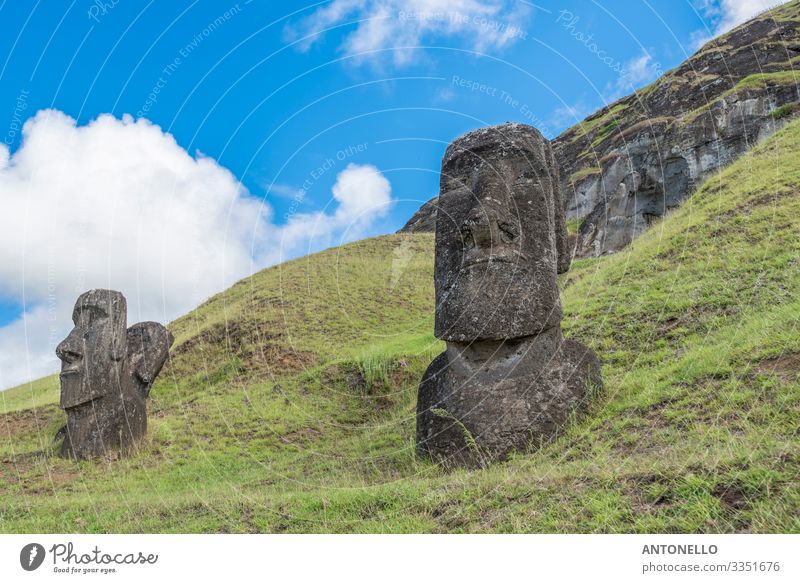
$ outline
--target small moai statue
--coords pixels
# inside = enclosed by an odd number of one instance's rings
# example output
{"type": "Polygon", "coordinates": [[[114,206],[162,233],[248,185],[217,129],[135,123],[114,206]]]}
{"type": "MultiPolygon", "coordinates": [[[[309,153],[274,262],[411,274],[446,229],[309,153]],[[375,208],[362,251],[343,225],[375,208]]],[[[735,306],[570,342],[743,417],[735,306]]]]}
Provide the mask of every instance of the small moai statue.
{"type": "Polygon", "coordinates": [[[67,426],[62,430],[64,437],[60,452],[62,457],[80,459],[99,457],[117,451],[127,455],[147,431],[146,400],[153,382],[167,359],[169,349],[174,340],[170,332],[162,325],[154,322],[139,323],[127,329],[127,307],[125,298],[119,291],[97,289],[86,292],[77,299],[72,316],[74,327],[67,337],[57,347],[56,354],[62,362],[60,407],[68,414],[67,426]]]}
{"type": "Polygon", "coordinates": [[[570,268],[566,229],[557,169],[549,142],[534,128],[523,124],[504,124],[471,132],[455,140],[447,149],[442,163],[436,232],[434,277],[436,294],[435,335],[446,342],[446,350],[431,363],[423,377],[418,392],[416,441],[418,453],[450,465],[479,465],[504,458],[513,451],[524,451],[556,436],[571,418],[585,410],[591,389],[601,387],[600,362],[589,348],[563,337],[561,327],[562,313],[556,276],[570,268]]]}

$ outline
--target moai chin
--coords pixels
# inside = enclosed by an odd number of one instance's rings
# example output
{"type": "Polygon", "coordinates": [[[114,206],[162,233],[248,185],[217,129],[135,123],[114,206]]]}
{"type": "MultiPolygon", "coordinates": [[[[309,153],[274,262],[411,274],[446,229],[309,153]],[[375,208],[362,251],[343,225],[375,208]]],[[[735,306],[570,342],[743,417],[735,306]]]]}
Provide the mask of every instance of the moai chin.
{"type": "Polygon", "coordinates": [[[560,325],[562,314],[556,275],[567,271],[570,261],[557,167],[549,144],[535,128],[519,124],[506,124],[470,132],[450,144],[443,159],[436,229],[435,274],[436,299],[435,336],[447,342],[447,350],[431,363],[418,389],[417,448],[421,454],[450,463],[471,465],[505,457],[510,451],[527,449],[555,436],[573,414],[586,407],[588,387],[600,384],[599,362],[588,348],[563,338],[560,325]]]}
{"type": "Polygon", "coordinates": [[[126,300],[120,292],[109,290],[90,290],[78,298],[73,311],[74,328],[55,350],[62,363],[61,375],[61,408],[66,411],[68,419],[60,452],[63,457],[79,459],[103,456],[117,450],[126,455],[146,433],[147,423],[145,400],[154,380],[167,358],[174,337],[161,325],[151,322],[137,324],[127,330],[127,311],[126,300]]]}

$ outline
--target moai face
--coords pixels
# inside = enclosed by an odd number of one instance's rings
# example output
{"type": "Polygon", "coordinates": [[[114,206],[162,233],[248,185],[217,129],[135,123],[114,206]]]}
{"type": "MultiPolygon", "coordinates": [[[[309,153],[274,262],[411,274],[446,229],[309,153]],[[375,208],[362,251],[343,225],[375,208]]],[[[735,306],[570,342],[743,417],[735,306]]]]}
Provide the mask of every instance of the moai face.
{"type": "Polygon", "coordinates": [[[74,328],[58,346],[55,353],[62,360],[61,379],[61,408],[66,409],[74,408],[112,393],[121,391],[125,382],[126,332],[127,309],[125,299],[121,293],[109,290],[93,290],[83,294],[78,298],[73,313],[74,328]]]}
{"type": "Polygon", "coordinates": [[[143,322],[132,325],[127,331],[127,341],[128,361],[133,381],[143,398],[147,398],[153,383],[168,358],[169,349],[174,341],[173,335],[161,324],[154,322],[143,322]]]}
{"type": "Polygon", "coordinates": [[[436,310],[435,333],[438,338],[454,342],[514,338],[538,334],[558,324],[562,317],[557,284],[559,249],[557,216],[564,216],[555,210],[560,201],[557,176],[549,144],[535,128],[518,124],[506,124],[471,132],[453,142],[447,150],[442,165],[435,257],[436,310]]]}

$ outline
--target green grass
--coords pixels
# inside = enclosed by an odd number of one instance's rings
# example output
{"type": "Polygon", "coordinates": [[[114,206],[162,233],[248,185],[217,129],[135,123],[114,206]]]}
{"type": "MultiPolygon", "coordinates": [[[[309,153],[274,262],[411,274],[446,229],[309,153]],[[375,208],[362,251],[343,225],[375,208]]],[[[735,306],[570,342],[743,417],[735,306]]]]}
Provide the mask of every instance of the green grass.
{"type": "Polygon", "coordinates": [[[574,183],[587,177],[593,175],[602,173],[602,168],[599,166],[588,166],[582,168],[575,172],[570,175],[568,182],[570,183],[574,183]]]}
{"type": "Polygon", "coordinates": [[[178,338],[172,360],[151,392],[149,437],[139,453],[128,459],[74,463],[56,458],[52,437],[63,421],[55,386],[37,383],[4,393],[6,414],[0,416],[0,532],[800,532],[800,330],[800,165],[800,121],[794,121],[704,184],[685,204],[616,255],[577,261],[562,278],[565,334],[593,346],[602,360],[605,385],[589,413],[556,441],[485,469],[446,471],[413,455],[416,385],[441,344],[433,338],[432,235],[396,235],[363,241],[274,267],[248,278],[170,325],[178,338]]]}
{"type": "Polygon", "coordinates": [[[597,132],[596,136],[592,143],[592,147],[595,148],[604,140],[612,134],[620,125],[620,119],[614,119],[600,128],[597,132]]]}
{"type": "Polygon", "coordinates": [[[571,140],[573,141],[587,136],[599,128],[607,127],[611,124],[619,121],[618,118],[624,114],[626,110],[630,107],[629,103],[622,102],[614,104],[606,109],[584,120],[565,131],[563,135],[568,134],[572,136],[571,140]]]}
{"type": "Polygon", "coordinates": [[[762,18],[764,17],[773,19],[777,21],[793,21],[795,22],[800,21],[800,5],[796,2],[788,2],[787,4],[771,9],[768,13],[761,16],[762,18]]]}
{"type": "Polygon", "coordinates": [[[764,73],[752,74],[740,80],[732,91],[739,91],[743,89],[754,88],[762,89],[774,85],[796,85],[798,81],[798,72],[791,70],[786,71],[779,71],[764,73]]]}
{"type": "Polygon", "coordinates": [[[772,111],[769,115],[774,119],[778,120],[790,116],[800,109],[800,102],[795,102],[791,103],[788,103],[781,106],[772,111]]]}
{"type": "Polygon", "coordinates": [[[36,409],[49,405],[58,403],[59,397],[59,382],[58,375],[52,375],[21,386],[12,390],[0,392],[0,414],[27,409],[36,409]]]}
{"type": "Polygon", "coordinates": [[[584,221],[584,218],[572,218],[566,220],[567,231],[569,235],[576,235],[579,231],[581,226],[584,221]]]}

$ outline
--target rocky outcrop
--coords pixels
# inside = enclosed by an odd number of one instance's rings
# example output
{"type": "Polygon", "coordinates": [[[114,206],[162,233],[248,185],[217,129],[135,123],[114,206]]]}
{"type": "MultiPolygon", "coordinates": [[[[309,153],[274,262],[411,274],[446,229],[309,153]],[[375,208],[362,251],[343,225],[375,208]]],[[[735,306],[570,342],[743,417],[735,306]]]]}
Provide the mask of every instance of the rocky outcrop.
{"type": "Polygon", "coordinates": [[[620,250],[658,218],[682,203],[700,183],[781,127],[791,116],[799,97],[796,77],[792,69],[800,52],[800,2],[794,2],[760,17],[705,45],[698,53],[653,84],[605,108],[563,133],[553,142],[557,159],[562,160],[562,190],[565,194],[567,218],[581,220],[575,243],[576,256],[592,256],[620,250]]]}
{"type": "MultiPolygon", "coordinates": [[[[596,112],[555,139],[552,146],[561,165],[561,185],[567,218],[581,223],[573,240],[575,256],[592,256],[617,251],[671,209],[680,205],[700,183],[781,127],[800,107],[799,74],[792,71],[800,65],[800,1],[795,1],[760,16],[709,43],[679,67],[661,77],[658,81],[596,112]]],[[[403,229],[407,231],[431,230],[435,208],[430,201],[403,229]]]]}

